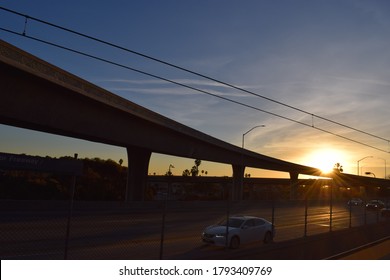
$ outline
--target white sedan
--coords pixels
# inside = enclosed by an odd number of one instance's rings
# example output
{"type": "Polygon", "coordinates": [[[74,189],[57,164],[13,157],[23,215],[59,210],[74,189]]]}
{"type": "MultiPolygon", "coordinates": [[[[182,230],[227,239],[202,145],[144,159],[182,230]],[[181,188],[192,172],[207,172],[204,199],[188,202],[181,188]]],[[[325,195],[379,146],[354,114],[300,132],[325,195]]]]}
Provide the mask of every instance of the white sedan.
{"type": "Polygon", "coordinates": [[[251,216],[232,216],[227,220],[225,220],[215,225],[205,228],[201,235],[202,242],[219,246],[228,246],[234,249],[238,248],[242,244],[258,241],[263,241],[264,243],[268,243],[272,241],[275,235],[274,227],[272,223],[262,218],[251,216]]]}

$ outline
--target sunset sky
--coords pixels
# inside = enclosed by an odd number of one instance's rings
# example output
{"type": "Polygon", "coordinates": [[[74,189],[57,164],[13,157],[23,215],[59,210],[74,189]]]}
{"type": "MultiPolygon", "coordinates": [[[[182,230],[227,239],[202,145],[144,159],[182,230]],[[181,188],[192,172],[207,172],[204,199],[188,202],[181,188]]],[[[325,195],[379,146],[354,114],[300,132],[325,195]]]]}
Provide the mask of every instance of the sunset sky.
{"type": "MultiPolygon", "coordinates": [[[[82,38],[29,19],[25,26],[25,18],[0,9],[0,28],[22,33],[110,60],[245,104],[258,109],[249,108],[209,95],[75,54],[0,30],[0,38],[57,66],[138,104],[195,129],[240,147],[243,134],[255,126],[264,125],[245,135],[245,148],[259,153],[300,164],[323,168],[341,163],[345,173],[353,174],[371,172],[370,176],[383,177],[390,174],[390,143],[389,111],[390,100],[390,2],[370,0],[278,1],[185,0],[101,1],[91,0],[77,1],[21,0],[17,1],[0,1],[0,6],[151,56],[230,84],[255,94],[249,94],[150,60],[82,38]]],[[[80,157],[98,157],[118,161],[127,157],[125,149],[0,125],[0,152],[19,153],[56,157],[78,153],[80,157]]],[[[150,173],[164,174],[172,163],[175,167],[172,174],[180,176],[184,169],[192,167],[193,160],[153,154],[149,169],[150,173]]],[[[205,162],[200,166],[211,176],[231,176],[231,166],[205,162]]],[[[250,169],[251,176],[271,176],[276,175],[250,169]]]]}

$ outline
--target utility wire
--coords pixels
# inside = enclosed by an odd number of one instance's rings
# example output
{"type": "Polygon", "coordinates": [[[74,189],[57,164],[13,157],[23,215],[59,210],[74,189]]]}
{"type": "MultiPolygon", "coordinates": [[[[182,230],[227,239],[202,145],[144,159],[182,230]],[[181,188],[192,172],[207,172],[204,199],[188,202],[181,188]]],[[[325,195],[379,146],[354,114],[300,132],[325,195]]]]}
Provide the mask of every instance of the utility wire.
{"type": "Polygon", "coordinates": [[[250,105],[234,100],[228,98],[220,95],[214,94],[208,91],[204,90],[191,86],[169,79],[153,74],[128,66],[115,62],[93,55],[83,52],[67,47],[54,43],[31,36],[26,34],[25,32],[21,33],[17,32],[4,28],[0,27],[0,30],[16,35],[24,37],[38,42],[58,48],[99,61],[113,65],[122,68],[144,75],[157,79],[170,83],[192,90],[212,96],[235,104],[242,106],[277,117],[296,123],[301,125],[306,126],[331,135],[356,143],[379,151],[388,153],[385,150],[351,138],[332,132],[328,130],[319,128],[297,120],[275,113],[250,105]]]}
{"type": "Polygon", "coordinates": [[[373,134],[350,126],[341,123],[327,118],[314,114],[307,111],[285,103],[276,100],[242,88],[226,82],[205,75],[165,61],[130,49],[109,42],[74,30],[61,26],[24,14],[2,7],[0,7],[3,10],[26,18],[26,20],[29,19],[42,23],[67,32],[92,40],[120,50],[134,54],[142,57],[174,68],[194,75],[203,78],[226,86],[234,89],[269,101],[277,104],[300,112],[306,114],[310,115],[317,118],[349,129],[390,143],[390,140],[373,134]]]}

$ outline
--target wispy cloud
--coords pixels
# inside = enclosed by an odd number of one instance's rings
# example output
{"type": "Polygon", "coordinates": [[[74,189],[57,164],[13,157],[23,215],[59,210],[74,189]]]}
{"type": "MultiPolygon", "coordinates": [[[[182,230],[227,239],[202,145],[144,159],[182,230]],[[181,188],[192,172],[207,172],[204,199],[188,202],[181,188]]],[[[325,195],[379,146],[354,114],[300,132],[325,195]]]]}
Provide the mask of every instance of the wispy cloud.
{"type": "MultiPolygon", "coordinates": [[[[176,95],[207,94],[209,93],[213,95],[238,98],[250,96],[250,94],[241,91],[220,83],[212,81],[192,79],[173,79],[172,81],[179,84],[174,84],[167,81],[150,79],[146,80],[137,80],[115,79],[108,80],[99,80],[100,84],[111,91],[118,92],[133,92],[151,94],[176,95]],[[136,88],[132,85],[138,86],[136,88]]],[[[237,86],[240,88],[250,88],[245,86],[237,86]]]]}
{"type": "MultiPolygon", "coordinates": [[[[377,144],[376,140],[318,118],[311,114],[320,116],[382,136],[390,136],[389,115],[390,93],[390,38],[389,34],[390,24],[389,4],[385,1],[358,1],[342,0],[337,1],[305,1],[303,9],[302,1],[249,1],[244,5],[239,1],[228,1],[222,5],[217,1],[205,1],[204,5],[194,5],[191,10],[181,5],[173,7],[172,1],[164,2],[165,13],[153,12],[153,21],[145,21],[145,13],[149,13],[156,8],[141,2],[135,6],[126,3],[114,13],[98,2],[94,11],[116,19],[102,23],[97,21],[93,26],[93,32],[99,31],[105,40],[136,48],[155,57],[165,59],[184,67],[238,86],[243,89],[306,111],[308,114],[212,81],[185,73],[133,56],[97,46],[93,50],[105,57],[111,57],[116,61],[125,61],[135,68],[144,69],[170,79],[175,82],[206,91],[214,96],[164,81],[143,76],[109,66],[95,67],[87,63],[80,63],[79,57],[68,60],[54,51],[31,44],[24,37],[22,41],[4,34],[4,38],[63,68],[94,81],[104,88],[141,105],[191,127],[236,145],[240,145],[242,133],[259,124],[265,124],[266,128],[253,131],[248,137],[248,147],[261,153],[297,162],[303,154],[326,145],[334,145],[347,151],[357,158],[372,152],[314,128],[316,127],[369,143],[377,144]],[[306,124],[301,124],[223,100],[217,97],[228,98],[306,124]],[[134,30],[124,26],[138,26],[134,30]]],[[[38,13],[45,17],[53,16],[55,8],[64,25],[72,25],[73,18],[66,17],[59,5],[47,11],[34,3],[22,6],[17,0],[9,4],[29,13],[38,13]]],[[[78,23],[88,29],[92,19],[80,9],[78,23]]],[[[79,1],[78,6],[90,11],[88,6],[79,1]]],[[[70,44],[80,45],[79,41],[73,40],[70,44]]],[[[48,32],[47,36],[58,36],[48,32]]]]}

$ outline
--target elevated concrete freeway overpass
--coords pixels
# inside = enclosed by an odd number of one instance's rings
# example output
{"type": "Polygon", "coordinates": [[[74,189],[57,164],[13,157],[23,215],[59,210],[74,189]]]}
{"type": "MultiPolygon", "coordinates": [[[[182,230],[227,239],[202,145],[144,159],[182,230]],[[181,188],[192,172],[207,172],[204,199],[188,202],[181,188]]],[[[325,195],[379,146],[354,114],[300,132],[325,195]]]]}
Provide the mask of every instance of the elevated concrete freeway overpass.
{"type": "Polygon", "coordinates": [[[314,175],[320,175],[320,170],[310,167],[292,163],[249,151],[220,140],[186,126],[147,109],[88,82],[3,41],[0,41],[0,83],[1,91],[0,114],[0,123],[4,124],[118,146],[126,147],[128,156],[128,165],[127,200],[142,200],[147,179],[149,160],[153,152],[181,157],[204,160],[232,165],[234,186],[234,199],[241,198],[244,167],[249,167],[286,172],[290,174],[292,187],[297,184],[299,174],[314,175]]]}

